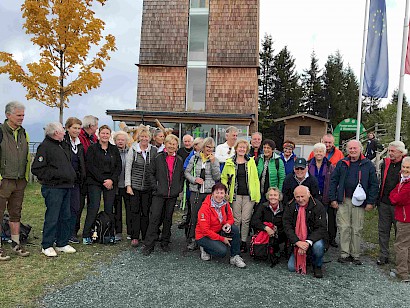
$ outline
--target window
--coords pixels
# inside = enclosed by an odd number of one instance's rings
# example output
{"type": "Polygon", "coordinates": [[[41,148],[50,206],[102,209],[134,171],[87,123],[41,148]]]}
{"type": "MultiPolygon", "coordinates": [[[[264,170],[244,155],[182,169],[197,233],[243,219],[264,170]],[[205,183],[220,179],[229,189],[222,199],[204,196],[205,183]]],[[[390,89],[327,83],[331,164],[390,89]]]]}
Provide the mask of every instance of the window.
{"type": "Polygon", "coordinates": [[[311,133],[311,126],[299,126],[299,135],[310,135],[311,133]]]}
{"type": "Polygon", "coordinates": [[[190,3],[191,4],[191,8],[208,8],[209,6],[209,0],[191,0],[190,3]]]}
{"type": "Polygon", "coordinates": [[[187,85],[187,111],[205,111],[206,83],[206,68],[204,67],[202,68],[188,68],[187,85]]]}

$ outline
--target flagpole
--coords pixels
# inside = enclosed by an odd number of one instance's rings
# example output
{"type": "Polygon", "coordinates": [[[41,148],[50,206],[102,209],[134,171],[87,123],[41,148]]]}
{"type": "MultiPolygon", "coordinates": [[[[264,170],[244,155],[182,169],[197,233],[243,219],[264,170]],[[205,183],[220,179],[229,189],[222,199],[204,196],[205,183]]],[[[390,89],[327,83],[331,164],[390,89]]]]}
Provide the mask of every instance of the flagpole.
{"type": "Polygon", "coordinates": [[[357,124],[356,140],[360,140],[361,115],[362,109],[362,97],[363,87],[364,75],[365,57],[366,51],[367,37],[368,29],[369,7],[369,0],[366,0],[365,10],[364,27],[363,37],[362,52],[361,64],[360,79],[359,95],[358,100],[357,124]]]}
{"type": "Polygon", "coordinates": [[[409,0],[406,0],[405,14],[403,31],[402,52],[400,72],[399,91],[398,96],[397,113],[396,118],[396,122],[395,141],[400,141],[401,122],[402,114],[403,93],[404,81],[405,65],[407,50],[408,37],[409,29],[409,16],[408,12],[409,4],[409,0]]]}

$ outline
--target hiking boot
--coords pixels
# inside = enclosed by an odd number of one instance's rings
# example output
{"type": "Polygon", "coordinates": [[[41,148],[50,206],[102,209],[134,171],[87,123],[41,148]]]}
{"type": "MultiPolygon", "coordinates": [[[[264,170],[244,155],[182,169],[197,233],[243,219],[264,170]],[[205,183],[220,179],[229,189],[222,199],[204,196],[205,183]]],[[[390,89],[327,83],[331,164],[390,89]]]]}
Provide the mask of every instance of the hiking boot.
{"type": "Polygon", "coordinates": [[[194,251],[198,249],[198,247],[196,242],[193,238],[190,243],[187,245],[187,249],[190,251],[194,251]]]}
{"type": "Polygon", "coordinates": [[[314,270],[314,277],[317,278],[323,278],[323,274],[322,269],[321,267],[314,267],[313,272],[314,270]]]}
{"type": "Polygon", "coordinates": [[[189,224],[187,221],[182,221],[182,222],[178,224],[178,229],[183,229],[188,228],[189,224]]]}
{"type": "Polygon", "coordinates": [[[245,268],[246,266],[245,262],[243,260],[240,255],[235,255],[235,256],[230,258],[230,264],[233,265],[234,265],[239,268],[245,268]]]}
{"type": "Polygon", "coordinates": [[[163,252],[170,252],[171,250],[171,249],[168,243],[164,244],[161,244],[161,248],[163,252]]]}
{"type": "Polygon", "coordinates": [[[353,258],[352,263],[355,265],[363,265],[363,262],[358,258],[353,258]]]}
{"type": "Polygon", "coordinates": [[[80,242],[78,238],[77,237],[73,235],[73,237],[72,235],[69,239],[69,243],[75,244],[79,244],[80,242]]]}
{"type": "Polygon", "coordinates": [[[115,239],[114,237],[115,242],[123,241],[122,240],[122,234],[121,233],[117,233],[116,235],[115,233],[115,239]]]}
{"type": "Polygon", "coordinates": [[[201,260],[205,261],[209,261],[211,259],[211,255],[206,252],[202,246],[200,246],[200,256],[201,260]]]}
{"type": "Polygon", "coordinates": [[[350,256],[346,257],[339,257],[337,261],[340,263],[345,264],[350,264],[352,261],[352,257],[350,256]]]}
{"type": "Polygon", "coordinates": [[[91,245],[93,242],[91,238],[89,237],[85,238],[83,238],[83,244],[86,245],[91,245]]]}
{"type": "Polygon", "coordinates": [[[19,244],[15,245],[12,249],[12,251],[17,255],[23,257],[28,257],[30,254],[30,252],[26,251],[24,247],[19,244]]]}
{"type": "Polygon", "coordinates": [[[131,242],[131,246],[134,247],[138,247],[139,243],[138,239],[132,239],[131,242]]]}
{"type": "Polygon", "coordinates": [[[6,255],[3,249],[0,247],[0,261],[8,261],[10,260],[10,256],[6,255]]]}
{"type": "Polygon", "coordinates": [[[50,248],[44,249],[42,247],[42,253],[48,257],[57,257],[57,254],[53,247],[48,247],[50,248]]]}
{"type": "Polygon", "coordinates": [[[142,250],[142,254],[145,256],[149,256],[154,250],[154,247],[150,246],[152,247],[147,246],[143,246],[142,250]]]}
{"type": "Polygon", "coordinates": [[[377,265],[381,266],[389,263],[389,259],[387,258],[380,257],[376,262],[377,265]]]}
{"type": "Polygon", "coordinates": [[[248,252],[247,246],[246,242],[242,241],[240,247],[240,249],[241,253],[245,253],[248,252]]]}
{"type": "Polygon", "coordinates": [[[61,247],[56,247],[56,249],[58,252],[71,253],[75,253],[76,251],[72,246],[68,245],[61,247]]]}

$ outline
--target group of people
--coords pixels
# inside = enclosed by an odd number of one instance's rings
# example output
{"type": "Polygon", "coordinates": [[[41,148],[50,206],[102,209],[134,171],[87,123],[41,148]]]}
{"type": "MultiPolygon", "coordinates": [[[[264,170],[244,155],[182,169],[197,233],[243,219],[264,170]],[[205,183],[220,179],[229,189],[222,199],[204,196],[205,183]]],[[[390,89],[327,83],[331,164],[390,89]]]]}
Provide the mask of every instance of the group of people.
{"type": "MultiPolygon", "coordinates": [[[[353,140],[348,143],[346,157],[334,145],[334,137],[330,134],[324,135],[321,143],[315,144],[308,160],[294,155],[295,144],[289,140],[284,141],[283,152],[278,152],[274,141],[257,132],[252,134],[250,142],[245,139],[238,139],[238,129],[232,126],[226,129],[226,142],[216,147],[212,137],[194,139],[190,134],[183,137],[183,146],[179,149],[179,138],[158,129],[152,133],[146,126],[139,129],[135,141],[129,146],[129,135],[122,131],[113,133],[108,125],[98,126],[98,117],[86,116],[82,121],[72,117],[67,119],[64,127],[56,121],[45,126],[45,138],[38,148],[31,169],[39,180],[46,207],[43,230],[42,253],[49,257],[57,256],[57,252],[72,253],[77,252],[71,244],[79,243],[78,235],[83,207],[88,208],[81,236],[83,244],[93,244],[92,235],[102,196],[105,210],[115,226],[115,241],[122,240],[122,204],[125,205],[127,235],[134,248],[142,244],[142,254],[148,256],[153,252],[158,240],[164,252],[170,252],[172,217],[177,200],[182,194],[182,202],[188,209],[186,220],[180,226],[186,229],[187,250],[193,251],[200,248],[200,259],[207,261],[213,256],[224,256],[230,253],[230,263],[240,268],[247,266],[240,255],[249,251],[249,237],[251,233],[265,232],[272,239],[277,263],[282,255],[286,257],[289,270],[305,274],[308,262],[312,264],[314,277],[323,278],[322,266],[324,253],[329,245],[340,249],[339,262],[360,265],[360,244],[365,212],[377,206],[379,214],[379,230],[380,256],[376,263],[382,265],[389,262],[389,237],[392,226],[397,230],[395,249],[398,275],[404,281],[408,281],[409,267],[410,205],[408,200],[410,177],[410,159],[402,141],[389,143],[388,156],[382,163],[380,186],[374,164],[364,156],[361,142],[353,140]],[[340,245],[335,241],[338,229],[340,234],[340,245]]],[[[7,209],[10,216],[12,252],[25,258],[29,253],[19,241],[19,227],[23,197],[30,165],[27,134],[22,127],[25,106],[15,101],[6,105],[6,121],[0,127],[1,156],[0,215],[7,209]]],[[[0,261],[10,260],[0,244],[0,261]]]]}

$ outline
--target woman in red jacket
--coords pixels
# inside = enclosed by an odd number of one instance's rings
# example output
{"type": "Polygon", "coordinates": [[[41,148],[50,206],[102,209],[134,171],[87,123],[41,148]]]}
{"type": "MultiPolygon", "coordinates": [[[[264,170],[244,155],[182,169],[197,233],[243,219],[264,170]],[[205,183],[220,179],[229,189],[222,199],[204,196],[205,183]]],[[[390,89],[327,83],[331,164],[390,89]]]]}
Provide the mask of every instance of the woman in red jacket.
{"type": "Polygon", "coordinates": [[[225,199],[227,189],[225,185],[221,183],[217,183],[212,187],[211,194],[207,196],[198,213],[198,219],[196,229],[195,239],[200,247],[201,253],[201,259],[208,262],[212,256],[223,257],[228,253],[228,247],[230,247],[230,264],[234,265],[240,268],[247,267],[240,255],[240,235],[239,228],[233,224],[234,222],[232,211],[229,204],[225,199]]]}
{"type": "Polygon", "coordinates": [[[390,200],[393,206],[395,206],[395,218],[397,221],[397,227],[396,240],[394,245],[396,256],[396,261],[398,277],[404,282],[410,282],[409,278],[410,252],[410,197],[410,157],[406,157],[402,159],[401,174],[401,180],[389,195],[390,200]]]}

